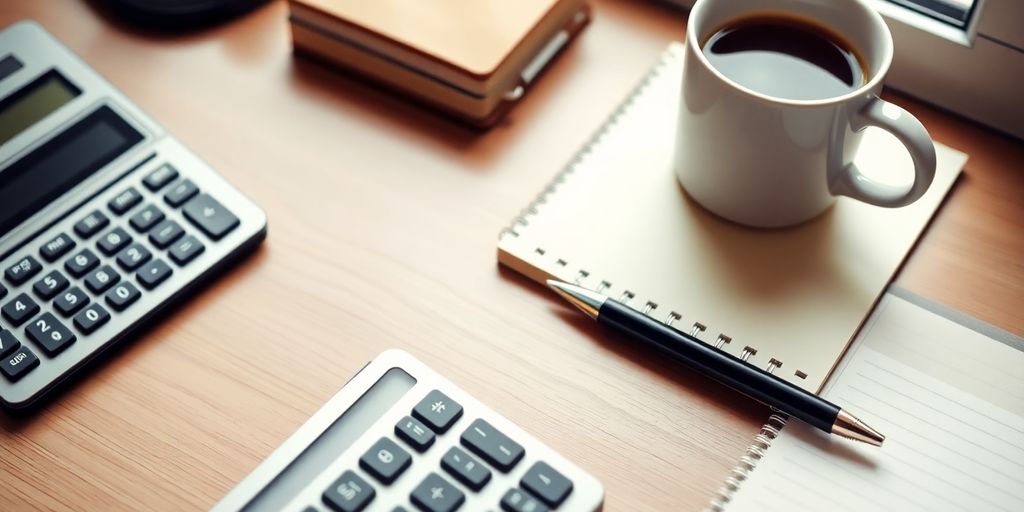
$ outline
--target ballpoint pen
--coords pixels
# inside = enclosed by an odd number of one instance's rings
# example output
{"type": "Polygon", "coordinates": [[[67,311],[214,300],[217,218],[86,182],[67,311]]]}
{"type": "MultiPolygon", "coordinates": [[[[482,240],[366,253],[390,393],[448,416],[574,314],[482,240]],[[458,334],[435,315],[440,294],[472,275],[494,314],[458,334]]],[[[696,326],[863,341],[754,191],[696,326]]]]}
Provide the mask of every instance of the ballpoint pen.
{"type": "Polygon", "coordinates": [[[886,437],[848,412],[820,397],[725,352],[715,349],[695,337],[679,331],[604,295],[575,285],[548,279],[547,284],[569,302],[602,324],[623,332],[669,354],[691,368],[732,388],[760,402],[799,419],[820,430],[854,440],[878,446],[882,445],[886,437]]]}

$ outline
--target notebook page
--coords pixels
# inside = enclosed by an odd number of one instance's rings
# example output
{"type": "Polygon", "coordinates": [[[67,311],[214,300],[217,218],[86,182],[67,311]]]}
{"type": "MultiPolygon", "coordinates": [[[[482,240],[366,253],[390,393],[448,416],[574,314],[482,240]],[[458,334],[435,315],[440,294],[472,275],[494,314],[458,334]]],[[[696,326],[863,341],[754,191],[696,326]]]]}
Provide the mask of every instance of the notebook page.
{"type": "Polygon", "coordinates": [[[965,510],[1024,511],[1024,352],[993,339],[890,293],[883,300],[825,390],[825,397],[854,413],[887,436],[883,448],[862,445],[820,433],[795,420],[791,420],[726,508],[729,512],[748,510],[965,510]]]}

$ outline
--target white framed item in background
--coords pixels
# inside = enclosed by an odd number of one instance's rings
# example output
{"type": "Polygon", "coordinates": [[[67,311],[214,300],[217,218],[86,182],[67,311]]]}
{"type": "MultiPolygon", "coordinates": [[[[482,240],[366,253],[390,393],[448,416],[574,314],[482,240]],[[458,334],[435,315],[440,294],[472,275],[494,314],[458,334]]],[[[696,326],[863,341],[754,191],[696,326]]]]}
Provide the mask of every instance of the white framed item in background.
{"type": "MultiPolygon", "coordinates": [[[[1024,140],[1024,0],[867,0],[884,16],[892,32],[896,49],[894,61],[886,82],[888,86],[1016,137],[1024,140]]],[[[691,7],[695,0],[663,0],[684,7],[691,7]]]]}

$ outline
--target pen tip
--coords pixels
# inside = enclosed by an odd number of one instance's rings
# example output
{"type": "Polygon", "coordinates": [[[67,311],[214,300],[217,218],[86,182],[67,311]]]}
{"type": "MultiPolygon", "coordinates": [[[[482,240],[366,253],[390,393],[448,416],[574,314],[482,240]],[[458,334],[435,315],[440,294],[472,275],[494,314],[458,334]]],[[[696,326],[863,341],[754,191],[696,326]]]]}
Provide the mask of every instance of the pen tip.
{"type": "Polygon", "coordinates": [[[563,298],[591,317],[596,318],[602,305],[605,301],[606,297],[596,292],[571,284],[556,280],[547,280],[546,283],[563,298]]]}
{"type": "Polygon", "coordinates": [[[840,409],[832,428],[832,433],[840,436],[859,441],[876,446],[882,446],[885,436],[859,419],[844,410],[840,409]]]}

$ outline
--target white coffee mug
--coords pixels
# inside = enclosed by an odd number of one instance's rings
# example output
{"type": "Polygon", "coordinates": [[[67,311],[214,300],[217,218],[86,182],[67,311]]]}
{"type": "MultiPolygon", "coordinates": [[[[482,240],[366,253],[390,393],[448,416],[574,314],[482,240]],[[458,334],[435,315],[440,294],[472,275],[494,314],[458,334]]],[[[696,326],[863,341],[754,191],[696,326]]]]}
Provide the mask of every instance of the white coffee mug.
{"type": "Polygon", "coordinates": [[[934,178],[936,159],[934,145],[922,124],[905,110],[878,97],[893,57],[893,41],[887,26],[875,10],[861,0],[698,0],[691,10],[688,23],[675,161],[677,177],[690,196],[708,210],[735,222],[758,227],[781,227],[806,221],[824,212],[841,195],[883,207],[902,207],[922,197],[934,178]],[[773,97],[740,85],[713,67],[701,49],[707,39],[730,22],[759,15],[796,17],[824,27],[844,38],[863,59],[866,83],[851,93],[823,100],[792,100],[773,97]],[[865,176],[852,162],[865,128],[872,125],[889,131],[907,148],[914,165],[914,182],[907,187],[894,186],[865,176]]]}

